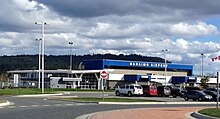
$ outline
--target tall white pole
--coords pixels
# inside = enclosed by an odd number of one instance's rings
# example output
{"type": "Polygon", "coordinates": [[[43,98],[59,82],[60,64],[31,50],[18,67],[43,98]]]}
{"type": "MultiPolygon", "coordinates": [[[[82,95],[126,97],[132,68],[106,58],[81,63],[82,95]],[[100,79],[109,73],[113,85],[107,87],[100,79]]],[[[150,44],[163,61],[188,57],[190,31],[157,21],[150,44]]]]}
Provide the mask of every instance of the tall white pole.
{"type": "Polygon", "coordinates": [[[164,54],[165,56],[164,55],[165,59],[165,86],[167,86],[167,80],[166,82],[167,78],[167,67],[166,54],[166,50],[164,54]]]}
{"type": "Polygon", "coordinates": [[[39,73],[38,83],[38,87],[40,90],[40,84],[41,80],[40,82],[41,74],[40,76],[41,72],[41,44],[42,46],[41,42],[41,38],[39,41],[39,71],[38,75],[39,73]]]}
{"type": "Polygon", "coordinates": [[[165,86],[167,86],[167,80],[166,82],[167,78],[167,65],[166,56],[166,52],[169,50],[166,49],[161,51],[164,52],[164,56],[165,64],[165,86]]]}
{"type": "Polygon", "coordinates": [[[39,38],[41,39],[36,39],[39,43],[39,60],[38,58],[39,62],[39,66],[37,67],[39,67],[38,76],[38,88],[40,89],[41,88],[40,85],[41,80],[40,82],[41,76],[41,44],[42,46],[41,41],[43,39],[39,38]]]}
{"type": "Polygon", "coordinates": [[[43,21],[39,22],[35,22],[35,24],[40,25],[41,25],[42,36],[41,40],[42,38],[42,72],[41,70],[42,76],[42,93],[44,93],[44,46],[45,48],[44,41],[45,43],[44,38],[44,25],[47,25],[47,23],[43,21]]]}
{"type": "Polygon", "coordinates": [[[70,72],[72,69],[72,48],[73,42],[69,42],[70,46],[70,72]]]}
{"type": "Polygon", "coordinates": [[[202,66],[201,65],[202,73],[202,79],[204,75],[203,74],[203,58],[204,54],[202,53],[201,52],[202,60],[201,64],[202,66]]]}
{"type": "Polygon", "coordinates": [[[219,84],[220,72],[217,72],[217,103],[216,107],[219,108],[219,84]]]}

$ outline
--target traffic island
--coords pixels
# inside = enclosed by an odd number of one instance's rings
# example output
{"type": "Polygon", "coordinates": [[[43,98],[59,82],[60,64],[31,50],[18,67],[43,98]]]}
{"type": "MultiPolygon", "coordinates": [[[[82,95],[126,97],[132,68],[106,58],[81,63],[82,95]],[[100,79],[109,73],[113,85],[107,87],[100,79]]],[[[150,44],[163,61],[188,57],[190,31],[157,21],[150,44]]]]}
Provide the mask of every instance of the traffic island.
{"type": "Polygon", "coordinates": [[[0,99],[0,108],[2,106],[6,106],[11,104],[9,101],[0,99]]]}

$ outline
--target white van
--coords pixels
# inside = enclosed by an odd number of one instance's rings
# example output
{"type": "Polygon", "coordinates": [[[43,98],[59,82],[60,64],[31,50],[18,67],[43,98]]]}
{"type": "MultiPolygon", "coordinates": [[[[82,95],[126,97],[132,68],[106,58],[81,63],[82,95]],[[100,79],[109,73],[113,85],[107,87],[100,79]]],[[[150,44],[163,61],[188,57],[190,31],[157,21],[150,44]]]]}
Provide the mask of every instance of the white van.
{"type": "Polygon", "coordinates": [[[143,95],[143,89],[141,85],[137,84],[131,84],[127,85],[124,85],[117,88],[116,88],[115,92],[116,96],[120,96],[121,94],[126,95],[130,96],[129,97],[133,95],[143,95]]]}

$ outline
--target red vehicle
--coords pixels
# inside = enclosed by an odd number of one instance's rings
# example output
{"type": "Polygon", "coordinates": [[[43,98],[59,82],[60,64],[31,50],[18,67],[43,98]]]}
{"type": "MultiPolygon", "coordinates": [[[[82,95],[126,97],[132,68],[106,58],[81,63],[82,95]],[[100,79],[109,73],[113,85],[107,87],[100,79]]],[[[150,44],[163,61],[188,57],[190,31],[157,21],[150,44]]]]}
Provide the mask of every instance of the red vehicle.
{"type": "Polygon", "coordinates": [[[143,87],[143,95],[146,96],[158,96],[157,86],[149,85],[151,86],[146,85],[141,87],[143,87]]]}

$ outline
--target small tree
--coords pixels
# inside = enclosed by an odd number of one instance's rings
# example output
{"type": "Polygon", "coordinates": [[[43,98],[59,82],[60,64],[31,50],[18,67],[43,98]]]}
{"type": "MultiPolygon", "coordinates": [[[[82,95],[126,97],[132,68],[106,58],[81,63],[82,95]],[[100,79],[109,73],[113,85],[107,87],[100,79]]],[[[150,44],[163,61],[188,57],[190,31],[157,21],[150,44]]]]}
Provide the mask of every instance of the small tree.
{"type": "Polygon", "coordinates": [[[207,81],[208,83],[209,79],[209,76],[204,76],[206,77],[202,77],[201,81],[199,82],[201,82],[201,86],[204,87],[208,87],[207,81]]]}

